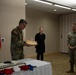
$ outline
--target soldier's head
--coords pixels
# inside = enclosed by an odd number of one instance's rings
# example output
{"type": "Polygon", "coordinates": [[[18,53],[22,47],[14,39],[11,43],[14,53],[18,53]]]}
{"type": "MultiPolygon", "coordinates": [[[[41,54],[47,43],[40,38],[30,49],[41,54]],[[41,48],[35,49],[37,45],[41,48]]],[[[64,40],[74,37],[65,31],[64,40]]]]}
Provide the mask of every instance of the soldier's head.
{"type": "Polygon", "coordinates": [[[22,29],[26,28],[27,23],[24,19],[20,19],[19,23],[19,27],[18,25],[19,29],[24,30],[22,29]]]}
{"type": "Polygon", "coordinates": [[[73,23],[72,26],[72,31],[75,32],[76,32],[76,23],[73,23]]]}

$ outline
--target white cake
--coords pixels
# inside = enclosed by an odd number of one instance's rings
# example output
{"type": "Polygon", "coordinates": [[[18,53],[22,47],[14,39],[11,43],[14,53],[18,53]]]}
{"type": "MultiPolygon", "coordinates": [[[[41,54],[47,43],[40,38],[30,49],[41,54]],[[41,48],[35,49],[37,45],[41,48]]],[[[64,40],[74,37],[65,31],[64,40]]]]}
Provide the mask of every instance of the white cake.
{"type": "Polygon", "coordinates": [[[30,45],[37,45],[37,42],[32,40],[27,40],[26,43],[30,45]]]}

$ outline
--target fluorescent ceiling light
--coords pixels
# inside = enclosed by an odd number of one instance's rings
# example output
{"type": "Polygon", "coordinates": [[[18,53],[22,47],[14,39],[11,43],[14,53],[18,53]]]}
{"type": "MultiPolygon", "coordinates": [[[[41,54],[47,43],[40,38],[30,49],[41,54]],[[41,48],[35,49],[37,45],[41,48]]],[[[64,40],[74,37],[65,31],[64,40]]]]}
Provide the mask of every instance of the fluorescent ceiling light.
{"type": "Polygon", "coordinates": [[[76,9],[71,9],[74,11],[76,11],[76,9]]]}
{"type": "MultiPolygon", "coordinates": [[[[46,4],[50,5],[54,5],[54,6],[62,8],[71,10],[76,11],[76,9],[74,9],[70,7],[63,5],[52,2],[49,0],[33,0],[35,1],[46,4]]],[[[54,11],[58,11],[56,10],[54,9],[54,11]]],[[[26,5],[27,5],[27,4],[26,3],[26,5]]]]}
{"type": "Polygon", "coordinates": [[[62,6],[63,5],[54,4],[54,6],[67,9],[72,9],[70,7],[62,6]]]}
{"type": "Polygon", "coordinates": [[[46,4],[50,5],[54,5],[53,4],[45,1],[39,0],[33,0],[35,1],[46,4]]]}
{"type": "Polygon", "coordinates": [[[47,1],[60,4],[70,6],[76,5],[76,0],[45,0],[47,1]]]}

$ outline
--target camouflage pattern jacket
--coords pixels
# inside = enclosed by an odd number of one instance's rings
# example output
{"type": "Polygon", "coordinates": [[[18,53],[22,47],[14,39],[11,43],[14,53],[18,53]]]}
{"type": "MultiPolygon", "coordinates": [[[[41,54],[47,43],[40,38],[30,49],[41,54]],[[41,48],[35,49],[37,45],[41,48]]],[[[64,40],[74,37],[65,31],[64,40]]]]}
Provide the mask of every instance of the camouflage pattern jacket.
{"type": "Polygon", "coordinates": [[[68,45],[72,46],[76,46],[76,32],[70,32],[68,35],[68,45]]]}
{"type": "Polygon", "coordinates": [[[23,52],[23,47],[25,44],[23,40],[23,34],[22,30],[20,30],[17,26],[16,28],[12,30],[11,35],[11,51],[12,59],[19,59],[19,56],[22,55],[22,59],[24,57],[23,52]]]}

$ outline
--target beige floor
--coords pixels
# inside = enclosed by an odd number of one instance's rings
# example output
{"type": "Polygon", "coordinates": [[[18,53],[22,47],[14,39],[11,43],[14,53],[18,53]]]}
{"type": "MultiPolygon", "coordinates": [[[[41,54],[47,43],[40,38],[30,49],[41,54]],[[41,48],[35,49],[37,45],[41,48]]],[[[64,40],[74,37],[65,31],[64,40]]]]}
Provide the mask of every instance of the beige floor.
{"type": "Polygon", "coordinates": [[[68,54],[58,53],[54,53],[56,54],[53,54],[45,56],[45,59],[43,60],[51,62],[52,66],[53,75],[76,75],[76,67],[75,69],[75,73],[66,73],[67,70],[69,70],[69,59],[68,54]]]}

